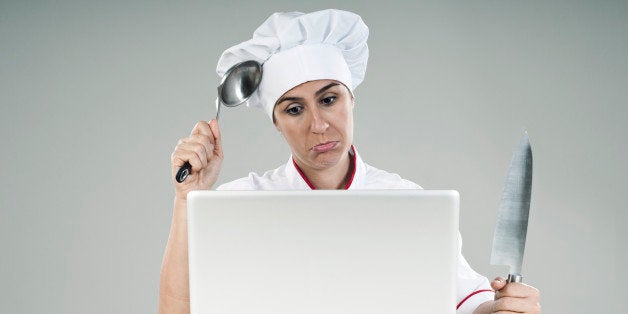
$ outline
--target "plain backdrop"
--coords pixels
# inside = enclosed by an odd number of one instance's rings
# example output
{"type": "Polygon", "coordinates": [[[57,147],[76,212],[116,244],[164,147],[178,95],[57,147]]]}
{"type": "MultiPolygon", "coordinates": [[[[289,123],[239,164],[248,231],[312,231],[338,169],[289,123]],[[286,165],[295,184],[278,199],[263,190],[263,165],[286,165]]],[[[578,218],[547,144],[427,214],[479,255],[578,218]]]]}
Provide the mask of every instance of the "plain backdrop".
{"type": "MultiPolygon", "coordinates": [[[[0,306],[5,313],[148,313],[157,311],[159,273],[172,215],[173,188],[170,176],[170,155],[178,139],[186,136],[197,121],[215,116],[214,101],[219,80],[214,69],[222,50],[247,39],[272,12],[297,10],[307,12],[327,8],[346,9],[360,14],[370,29],[370,59],[365,81],[356,89],[355,144],[366,163],[401,175],[429,189],[457,189],[461,195],[461,231],[464,241],[463,252],[473,268],[490,278],[505,274],[508,268],[489,265],[494,224],[504,178],[513,152],[524,131],[529,131],[534,154],[534,176],[529,231],[523,268],[525,281],[541,289],[544,313],[620,313],[628,290],[625,286],[626,235],[625,180],[627,175],[628,61],[628,2],[622,1],[267,1],[262,3],[253,1],[0,1],[0,171],[0,306]]],[[[248,108],[225,109],[221,118],[225,160],[219,183],[277,167],[289,159],[289,149],[263,112],[248,108]]]]}

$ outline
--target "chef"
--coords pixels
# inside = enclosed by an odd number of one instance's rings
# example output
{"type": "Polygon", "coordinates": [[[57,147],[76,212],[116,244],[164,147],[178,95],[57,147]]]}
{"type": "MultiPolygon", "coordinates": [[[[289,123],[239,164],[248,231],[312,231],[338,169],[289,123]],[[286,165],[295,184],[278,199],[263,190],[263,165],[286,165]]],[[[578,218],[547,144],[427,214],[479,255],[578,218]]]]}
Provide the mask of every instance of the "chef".
{"type": "MultiPolygon", "coordinates": [[[[264,110],[290,147],[292,154],[286,163],[278,168],[261,174],[251,173],[246,177],[219,186],[216,190],[292,190],[327,189],[421,189],[419,185],[365,163],[353,145],[353,126],[354,90],[364,79],[368,56],[368,29],[359,16],[350,12],[335,10],[325,10],[306,14],[295,12],[273,14],[255,31],[252,38],[225,51],[218,62],[217,73],[221,78],[232,65],[248,60],[254,60],[263,64],[263,77],[258,89],[246,104],[264,110]]],[[[196,124],[189,137],[180,140],[171,157],[175,195],[172,225],[162,267],[160,283],[159,310],[163,313],[189,313],[186,207],[186,194],[192,190],[210,190],[217,181],[224,156],[218,122],[214,119],[208,123],[203,121],[196,124]],[[177,170],[187,162],[191,164],[191,172],[184,182],[178,183],[174,180],[177,170]]],[[[461,241],[459,237],[457,276],[457,313],[540,313],[538,289],[519,283],[507,283],[501,276],[490,282],[472,269],[461,254],[461,241]]]]}

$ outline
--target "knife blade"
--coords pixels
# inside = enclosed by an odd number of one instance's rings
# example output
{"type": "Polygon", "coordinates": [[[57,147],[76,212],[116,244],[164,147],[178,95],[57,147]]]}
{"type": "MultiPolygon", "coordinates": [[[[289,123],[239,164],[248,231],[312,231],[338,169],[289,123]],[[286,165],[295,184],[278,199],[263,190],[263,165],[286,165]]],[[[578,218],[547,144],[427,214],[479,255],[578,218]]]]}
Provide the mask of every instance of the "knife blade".
{"type": "Polygon", "coordinates": [[[508,282],[522,282],[521,269],[526,240],[530,205],[532,178],[532,152],[527,132],[525,132],[512,158],[505,181],[499,206],[491,256],[491,265],[506,265],[510,266],[508,282]]]}

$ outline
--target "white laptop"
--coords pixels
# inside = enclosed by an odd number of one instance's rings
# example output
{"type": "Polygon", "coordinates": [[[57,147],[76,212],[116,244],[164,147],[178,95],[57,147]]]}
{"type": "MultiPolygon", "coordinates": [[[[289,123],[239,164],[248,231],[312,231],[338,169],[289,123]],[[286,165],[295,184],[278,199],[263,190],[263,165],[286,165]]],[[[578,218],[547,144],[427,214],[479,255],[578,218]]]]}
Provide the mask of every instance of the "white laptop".
{"type": "Polygon", "coordinates": [[[393,190],[336,191],[193,191],[188,196],[188,234],[191,314],[354,314],[455,313],[455,286],[459,197],[457,191],[393,190]]]}

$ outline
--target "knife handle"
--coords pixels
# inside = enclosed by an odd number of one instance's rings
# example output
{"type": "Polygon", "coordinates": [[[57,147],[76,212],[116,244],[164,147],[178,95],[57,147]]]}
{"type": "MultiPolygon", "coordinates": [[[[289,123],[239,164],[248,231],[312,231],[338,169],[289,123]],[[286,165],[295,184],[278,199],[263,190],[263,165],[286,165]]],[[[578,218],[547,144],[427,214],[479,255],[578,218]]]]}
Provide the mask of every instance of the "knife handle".
{"type": "Polygon", "coordinates": [[[522,283],[523,276],[520,274],[509,274],[507,280],[508,283],[513,282],[522,283]]]}

